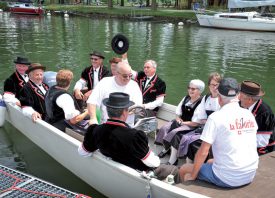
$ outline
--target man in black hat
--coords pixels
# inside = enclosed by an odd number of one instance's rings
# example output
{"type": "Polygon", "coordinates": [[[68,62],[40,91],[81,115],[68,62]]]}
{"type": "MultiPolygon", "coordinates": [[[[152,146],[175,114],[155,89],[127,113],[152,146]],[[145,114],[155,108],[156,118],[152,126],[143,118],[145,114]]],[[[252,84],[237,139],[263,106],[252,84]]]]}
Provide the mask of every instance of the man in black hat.
{"type": "Polygon", "coordinates": [[[99,52],[95,51],[93,51],[90,55],[91,66],[88,67],[83,70],[81,76],[80,80],[77,81],[74,88],[74,95],[76,99],[86,102],[92,91],[99,81],[103,78],[111,75],[110,71],[103,65],[103,61],[105,57],[99,52]],[[85,89],[84,93],[82,90],[84,90],[85,89]]]}
{"type": "Polygon", "coordinates": [[[85,156],[90,156],[92,152],[96,151],[98,148],[105,156],[113,158],[113,160],[142,171],[147,170],[151,168],[159,166],[160,162],[159,158],[151,151],[148,145],[148,139],[145,133],[142,131],[130,128],[125,122],[128,116],[128,108],[135,103],[129,100],[129,95],[125,93],[119,92],[109,93],[109,98],[105,98],[103,101],[104,105],[107,107],[107,111],[109,118],[107,122],[101,125],[91,125],[88,129],[83,142],[80,146],[78,150],[79,154],[85,156]]]}
{"type": "Polygon", "coordinates": [[[274,115],[270,106],[265,103],[262,99],[262,97],[265,93],[264,92],[261,88],[260,84],[256,82],[248,80],[246,80],[241,83],[240,90],[240,98],[239,96],[240,102],[242,107],[250,110],[255,117],[257,124],[258,124],[257,139],[258,154],[261,155],[275,150],[275,141],[274,132],[275,120],[274,115]]]}
{"type": "Polygon", "coordinates": [[[48,89],[48,85],[44,84],[43,81],[43,75],[45,70],[45,66],[44,66],[39,63],[32,63],[26,72],[27,73],[29,77],[29,81],[24,85],[20,92],[20,97],[19,97],[24,115],[31,117],[34,122],[38,119],[45,119],[46,113],[45,104],[45,100],[44,102],[46,92],[48,89]]]}
{"type": "Polygon", "coordinates": [[[5,80],[4,85],[4,93],[3,98],[5,101],[6,102],[18,105],[19,106],[21,106],[19,99],[19,94],[21,89],[26,83],[29,79],[27,74],[25,73],[27,69],[28,69],[31,63],[29,62],[27,58],[20,57],[16,57],[18,58],[14,60],[15,66],[15,71],[10,77],[5,80]]]}
{"type": "Polygon", "coordinates": [[[180,169],[181,180],[184,181],[199,179],[209,182],[221,187],[232,188],[248,184],[252,181],[256,174],[256,170],[258,166],[258,155],[256,149],[257,145],[256,142],[257,124],[253,115],[246,109],[240,107],[238,101],[239,86],[236,80],[232,78],[224,78],[220,83],[218,89],[219,93],[218,98],[221,109],[213,113],[209,116],[205,125],[201,136],[202,144],[195,156],[194,164],[185,164],[180,169]],[[206,164],[204,162],[212,145],[212,149],[214,158],[206,164]]]}

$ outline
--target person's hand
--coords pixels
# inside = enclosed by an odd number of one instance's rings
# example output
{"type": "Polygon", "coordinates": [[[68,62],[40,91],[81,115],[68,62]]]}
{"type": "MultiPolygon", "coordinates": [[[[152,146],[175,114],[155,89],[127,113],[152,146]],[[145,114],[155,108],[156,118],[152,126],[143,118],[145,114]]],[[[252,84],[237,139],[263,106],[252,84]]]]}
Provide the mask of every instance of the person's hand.
{"type": "Polygon", "coordinates": [[[181,118],[177,117],[176,120],[178,123],[179,124],[181,125],[183,122],[183,120],[181,118]]]}
{"type": "Polygon", "coordinates": [[[15,104],[20,107],[21,107],[21,105],[20,101],[17,101],[15,104]]]}
{"type": "Polygon", "coordinates": [[[83,95],[81,91],[78,89],[76,89],[74,94],[76,99],[82,100],[83,99],[83,95]]]}
{"type": "Polygon", "coordinates": [[[192,181],[196,179],[192,177],[190,173],[186,173],[188,174],[185,174],[184,179],[184,181],[192,181]]]}
{"type": "Polygon", "coordinates": [[[96,118],[91,118],[89,121],[89,125],[98,124],[98,122],[96,118]]]}
{"type": "Polygon", "coordinates": [[[87,92],[83,95],[83,100],[86,101],[87,101],[92,92],[92,90],[91,90],[87,92]]]}
{"type": "Polygon", "coordinates": [[[42,119],[41,116],[42,115],[37,112],[34,112],[32,115],[32,121],[35,122],[38,120],[36,119],[42,119]]]}
{"type": "Polygon", "coordinates": [[[123,55],[122,53],[122,59],[125,60],[128,58],[127,53],[126,51],[123,55]]]}

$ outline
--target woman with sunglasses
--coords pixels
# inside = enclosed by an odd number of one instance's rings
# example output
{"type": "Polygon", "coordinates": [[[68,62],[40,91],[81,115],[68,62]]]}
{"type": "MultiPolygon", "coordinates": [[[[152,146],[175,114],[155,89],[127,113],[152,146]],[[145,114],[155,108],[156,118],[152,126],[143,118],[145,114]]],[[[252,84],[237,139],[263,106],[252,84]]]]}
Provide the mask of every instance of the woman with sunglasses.
{"type": "Polygon", "coordinates": [[[201,95],[204,90],[205,86],[204,82],[198,79],[194,79],[189,82],[188,91],[188,95],[187,95],[183,98],[179,104],[176,109],[176,115],[177,115],[176,119],[169,122],[160,128],[155,141],[156,144],[163,144],[165,148],[159,155],[159,157],[164,157],[170,148],[170,142],[176,134],[180,131],[192,130],[199,125],[196,123],[191,121],[195,110],[200,103],[202,99],[201,95]]]}

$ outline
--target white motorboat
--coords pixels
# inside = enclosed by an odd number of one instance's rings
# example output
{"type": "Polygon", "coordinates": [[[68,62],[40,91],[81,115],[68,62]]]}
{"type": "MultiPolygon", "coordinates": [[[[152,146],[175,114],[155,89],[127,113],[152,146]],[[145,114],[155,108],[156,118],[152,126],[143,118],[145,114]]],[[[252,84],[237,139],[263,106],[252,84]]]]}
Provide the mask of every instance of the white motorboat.
{"type": "MultiPolygon", "coordinates": [[[[172,185],[154,178],[145,177],[139,172],[102,155],[99,151],[95,152],[92,157],[83,157],[78,154],[77,149],[81,142],[67,134],[57,129],[51,125],[41,120],[33,123],[31,119],[23,115],[20,108],[7,104],[6,120],[9,122],[28,138],[40,147],[58,162],[88,184],[103,194],[108,197],[117,198],[131,197],[136,198],[146,197],[165,198],[171,198],[195,197],[197,198],[210,196],[217,197],[222,195],[224,197],[251,197],[251,195],[258,197],[266,196],[268,191],[272,191],[274,183],[274,170],[273,166],[275,162],[275,151],[269,155],[265,155],[261,162],[255,179],[253,183],[244,187],[233,190],[221,189],[206,183],[197,181],[183,184],[172,185]]],[[[175,117],[175,105],[164,104],[158,113],[160,124],[175,117]]],[[[155,152],[158,146],[151,146],[155,152]]],[[[149,136],[152,145],[154,139],[149,136]]]]}
{"type": "MultiPolygon", "coordinates": [[[[198,9],[196,12],[196,16],[200,25],[200,26],[217,28],[228,29],[241,30],[264,31],[268,31],[275,32],[275,17],[262,16],[259,12],[227,12],[217,13],[213,15],[205,14],[204,10],[198,9]]],[[[228,9],[234,8],[238,8],[253,7],[271,5],[275,5],[275,1],[262,1],[256,0],[254,1],[250,0],[246,1],[238,0],[228,0],[228,9]]]]}

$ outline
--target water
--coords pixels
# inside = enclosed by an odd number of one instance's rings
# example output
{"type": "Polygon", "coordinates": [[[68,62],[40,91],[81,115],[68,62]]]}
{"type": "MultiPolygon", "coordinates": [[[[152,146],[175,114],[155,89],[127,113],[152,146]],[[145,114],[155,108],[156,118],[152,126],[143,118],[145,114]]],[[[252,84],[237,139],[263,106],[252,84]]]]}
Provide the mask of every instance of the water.
{"type": "MultiPolygon", "coordinates": [[[[176,105],[186,93],[187,84],[191,79],[199,78],[206,82],[210,72],[216,71],[227,77],[234,77],[240,82],[245,79],[255,80],[262,84],[265,92],[264,100],[275,110],[275,94],[273,86],[275,81],[275,34],[255,32],[222,30],[201,28],[195,25],[178,26],[174,24],[154,22],[134,22],[112,19],[95,19],[75,17],[65,18],[60,16],[42,17],[11,15],[7,13],[0,13],[0,91],[3,91],[3,82],[14,70],[13,61],[18,54],[28,57],[33,62],[39,62],[46,66],[48,70],[56,71],[61,68],[67,68],[72,70],[75,76],[74,81],[78,79],[83,68],[89,65],[89,53],[94,50],[102,51],[106,57],[104,65],[108,65],[108,60],[115,55],[112,51],[110,45],[112,37],[119,32],[127,36],[130,43],[128,55],[130,64],[134,70],[142,70],[145,59],[155,59],[158,64],[158,74],[167,84],[167,96],[165,101],[176,105]]],[[[24,144],[20,144],[17,137],[23,138],[18,131],[9,126],[5,131],[0,131],[0,135],[9,141],[3,143],[1,151],[0,163],[6,163],[10,166],[52,180],[60,185],[72,180],[71,184],[66,184],[69,188],[81,193],[90,192],[90,188],[81,183],[72,175],[66,178],[69,172],[61,173],[63,167],[58,164],[26,139],[24,144]],[[27,150],[31,149],[37,151],[37,156],[42,155],[44,160],[28,154],[21,154],[22,147],[27,150]],[[56,169],[57,176],[48,173],[56,169]],[[36,164],[42,160],[44,163],[36,164]],[[44,164],[48,164],[46,170],[44,164]]],[[[93,198],[99,196],[96,192],[92,191],[93,198]]]]}

